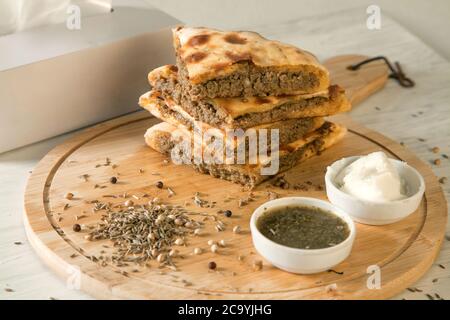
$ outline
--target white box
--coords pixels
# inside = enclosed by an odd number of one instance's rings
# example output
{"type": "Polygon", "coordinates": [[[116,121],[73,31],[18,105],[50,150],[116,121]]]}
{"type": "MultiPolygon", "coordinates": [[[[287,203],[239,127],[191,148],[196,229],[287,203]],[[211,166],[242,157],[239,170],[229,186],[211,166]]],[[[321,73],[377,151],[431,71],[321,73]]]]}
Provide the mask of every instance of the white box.
{"type": "Polygon", "coordinates": [[[152,68],[174,62],[174,56],[170,28],[181,22],[155,9],[145,10],[122,8],[110,14],[82,19],[81,30],[68,30],[65,25],[51,26],[0,37],[0,153],[130,112],[138,109],[137,101],[140,95],[149,90],[147,75],[152,68]]]}

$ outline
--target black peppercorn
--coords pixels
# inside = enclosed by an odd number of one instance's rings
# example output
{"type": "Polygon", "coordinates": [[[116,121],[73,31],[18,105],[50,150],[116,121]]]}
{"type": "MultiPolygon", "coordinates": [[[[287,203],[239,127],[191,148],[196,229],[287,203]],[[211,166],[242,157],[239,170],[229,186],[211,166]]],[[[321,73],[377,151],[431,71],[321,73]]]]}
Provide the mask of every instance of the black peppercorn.
{"type": "Polygon", "coordinates": [[[81,231],[81,226],[79,224],[75,224],[73,225],[73,229],[76,233],[77,232],[81,231]]]}
{"type": "Polygon", "coordinates": [[[228,217],[228,218],[232,216],[232,211],[230,210],[225,210],[224,213],[225,216],[228,217]]]}
{"type": "Polygon", "coordinates": [[[217,264],[213,261],[212,261],[208,263],[208,268],[211,270],[215,270],[217,266],[217,264]]]}
{"type": "Polygon", "coordinates": [[[117,177],[114,176],[110,178],[110,182],[113,184],[116,184],[118,180],[117,177]]]}
{"type": "Polygon", "coordinates": [[[164,185],[162,181],[157,181],[159,182],[156,182],[155,186],[160,189],[162,189],[164,185]]]}

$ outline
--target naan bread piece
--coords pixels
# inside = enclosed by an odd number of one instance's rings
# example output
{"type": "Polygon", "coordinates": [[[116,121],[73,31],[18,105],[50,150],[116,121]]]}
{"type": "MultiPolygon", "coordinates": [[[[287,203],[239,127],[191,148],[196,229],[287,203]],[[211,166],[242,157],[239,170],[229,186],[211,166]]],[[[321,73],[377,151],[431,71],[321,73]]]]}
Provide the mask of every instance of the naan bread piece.
{"type": "MultiPolygon", "coordinates": [[[[210,125],[201,121],[197,121],[182,108],[178,105],[168,106],[162,98],[160,93],[156,91],[150,91],[140,97],[139,101],[139,105],[156,117],[174,126],[184,128],[190,130],[196,125],[203,130],[207,130],[215,128],[210,125]]],[[[260,129],[266,129],[268,137],[270,137],[270,130],[275,129],[279,129],[279,144],[282,145],[295,141],[306,134],[315,130],[322,126],[325,121],[323,117],[314,117],[310,118],[291,119],[255,126],[247,129],[254,129],[257,135],[260,129]]],[[[226,136],[226,129],[217,130],[223,138],[226,136]]]]}
{"type": "Polygon", "coordinates": [[[193,101],[204,98],[278,95],[312,93],[325,90],[329,87],[329,75],[327,69],[321,65],[313,54],[294,46],[267,39],[255,32],[245,31],[222,31],[213,29],[186,27],[181,26],[173,29],[173,39],[181,81],[184,89],[193,101]]]}
{"type": "MultiPolygon", "coordinates": [[[[346,128],[337,124],[327,122],[318,129],[295,142],[279,149],[279,169],[277,174],[288,170],[305,160],[322,152],[338,142],[343,138],[346,132],[346,128]]],[[[190,165],[200,172],[212,175],[212,176],[248,186],[253,187],[272,177],[271,175],[262,175],[261,172],[262,167],[269,165],[271,158],[263,159],[262,162],[255,164],[230,164],[196,163],[192,160],[190,165]]],[[[148,129],[145,135],[145,141],[151,148],[163,154],[170,155],[173,149],[181,139],[192,140],[192,133],[187,130],[183,130],[164,122],[155,125],[148,129]]]]}
{"type": "Polygon", "coordinates": [[[195,118],[218,128],[249,128],[260,124],[269,123],[291,119],[328,116],[351,110],[351,105],[345,94],[345,90],[335,84],[323,91],[312,94],[257,97],[239,98],[223,98],[205,99],[194,101],[184,94],[175,67],[170,65],[166,65],[155,69],[149,73],[148,78],[150,83],[154,89],[160,92],[166,104],[170,107],[178,106],[195,118]]]}

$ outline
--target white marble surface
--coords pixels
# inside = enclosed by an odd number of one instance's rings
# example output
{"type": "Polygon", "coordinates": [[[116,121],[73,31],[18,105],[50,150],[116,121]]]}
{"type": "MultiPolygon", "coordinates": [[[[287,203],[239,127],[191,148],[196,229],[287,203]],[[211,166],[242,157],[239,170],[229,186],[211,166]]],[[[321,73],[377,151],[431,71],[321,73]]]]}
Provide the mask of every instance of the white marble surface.
{"type": "MultiPolygon", "coordinates": [[[[283,24],[256,27],[252,28],[267,36],[298,45],[318,54],[321,59],[340,54],[355,53],[371,55],[383,54],[394,60],[401,61],[406,73],[418,83],[414,89],[403,89],[393,81],[389,82],[385,89],[356,107],[351,113],[352,117],[369,127],[381,132],[394,140],[401,141],[424,161],[430,163],[442,153],[450,154],[450,63],[441,57],[412,34],[384,15],[382,30],[370,31],[365,28],[365,21],[360,19],[360,9],[331,15],[318,16],[313,19],[304,19],[283,24]],[[438,154],[433,154],[429,149],[438,145],[442,151],[438,154]]],[[[67,289],[64,282],[59,279],[41,263],[28,244],[22,225],[22,207],[23,193],[29,172],[44,154],[70,135],[68,134],[27,147],[0,155],[0,299],[47,299],[51,297],[62,299],[86,299],[91,298],[84,293],[67,289]],[[13,244],[20,240],[21,245],[13,244]],[[12,292],[4,289],[11,288],[12,292]]],[[[427,299],[424,293],[438,293],[442,298],[450,299],[450,241],[446,240],[437,261],[425,275],[413,286],[423,289],[422,293],[403,292],[395,299],[427,299]],[[438,264],[442,264],[447,269],[442,269],[438,264]]],[[[450,160],[442,158],[441,166],[431,165],[437,177],[450,176],[450,160]]],[[[450,198],[450,182],[443,186],[447,200],[450,198]]],[[[450,229],[447,225],[447,235],[450,235],[450,229]]]]}

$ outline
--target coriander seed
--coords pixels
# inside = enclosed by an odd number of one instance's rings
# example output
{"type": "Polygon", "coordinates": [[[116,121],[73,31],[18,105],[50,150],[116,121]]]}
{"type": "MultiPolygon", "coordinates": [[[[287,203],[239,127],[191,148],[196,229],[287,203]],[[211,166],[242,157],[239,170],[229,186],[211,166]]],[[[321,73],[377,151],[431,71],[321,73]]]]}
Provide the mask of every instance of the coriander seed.
{"type": "Polygon", "coordinates": [[[74,224],[73,227],[73,231],[78,232],[82,231],[81,230],[81,228],[80,224],[74,224]]]}
{"type": "Polygon", "coordinates": [[[66,198],[64,199],[71,200],[72,200],[74,196],[74,194],[70,192],[66,193],[64,197],[66,198]]]}
{"type": "Polygon", "coordinates": [[[118,180],[117,177],[114,176],[110,178],[110,183],[115,184],[116,184],[118,180]]]}
{"type": "Polygon", "coordinates": [[[162,181],[157,181],[155,185],[157,188],[162,189],[164,185],[162,181]]]}
{"type": "Polygon", "coordinates": [[[441,164],[441,160],[439,159],[435,159],[434,162],[435,165],[440,165],[441,164]]]}
{"type": "Polygon", "coordinates": [[[439,153],[440,149],[440,148],[436,146],[437,147],[433,147],[432,150],[433,153],[439,153]]]}
{"type": "Polygon", "coordinates": [[[132,200],[129,200],[125,201],[124,205],[127,207],[131,207],[135,204],[134,203],[132,200]]]}
{"type": "Polygon", "coordinates": [[[217,253],[217,252],[219,248],[216,244],[213,244],[211,247],[211,252],[216,253],[217,253]]]}

